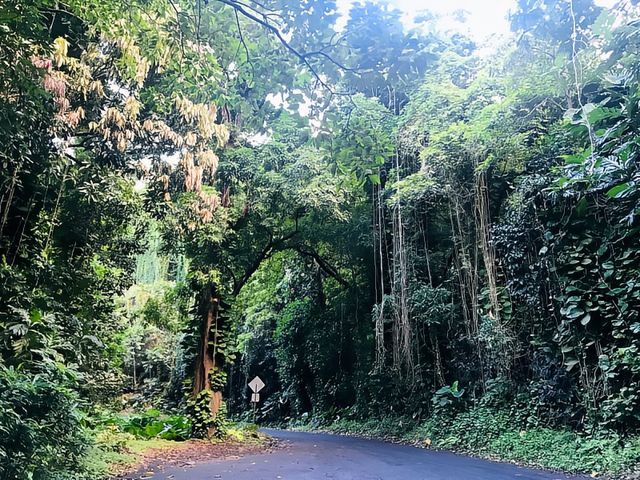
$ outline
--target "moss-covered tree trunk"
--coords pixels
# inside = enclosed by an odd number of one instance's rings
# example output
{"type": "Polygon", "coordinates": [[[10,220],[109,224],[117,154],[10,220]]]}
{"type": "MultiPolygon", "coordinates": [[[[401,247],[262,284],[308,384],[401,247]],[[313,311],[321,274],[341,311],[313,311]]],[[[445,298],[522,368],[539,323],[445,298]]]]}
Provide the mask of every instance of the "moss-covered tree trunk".
{"type": "Polygon", "coordinates": [[[223,404],[222,392],[225,382],[224,359],[218,347],[222,339],[225,318],[221,313],[222,304],[214,286],[210,286],[202,292],[199,311],[202,319],[200,329],[198,354],[195,365],[192,396],[199,414],[202,429],[210,437],[222,434],[220,417],[222,415],[221,408],[223,404]]]}

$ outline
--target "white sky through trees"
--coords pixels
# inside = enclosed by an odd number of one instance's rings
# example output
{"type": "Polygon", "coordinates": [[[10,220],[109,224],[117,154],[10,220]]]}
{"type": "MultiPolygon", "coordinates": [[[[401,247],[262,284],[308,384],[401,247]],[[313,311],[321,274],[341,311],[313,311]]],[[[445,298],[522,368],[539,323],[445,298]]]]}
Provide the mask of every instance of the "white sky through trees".
{"type": "MultiPolygon", "coordinates": [[[[501,41],[491,37],[497,36],[502,38],[502,43],[510,33],[509,14],[516,8],[517,0],[335,0],[341,16],[338,20],[335,27],[338,31],[344,29],[348,19],[348,12],[352,5],[369,1],[376,3],[385,3],[403,12],[402,22],[407,29],[416,27],[422,14],[430,14],[437,18],[435,24],[431,23],[430,28],[436,28],[439,32],[444,34],[456,32],[462,33],[477,43],[478,49],[475,53],[481,56],[491,54],[501,41]]],[[[617,0],[594,0],[596,4],[608,8],[613,7],[617,0]]],[[[309,114],[309,101],[299,105],[299,113],[305,117],[309,114]]],[[[267,99],[274,105],[279,106],[285,103],[282,98],[270,95],[267,99]]],[[[253,136],[260,144],[268,137],[253,136]]]]}
{"type": "MultiPolygon", "coordinates": [[[[479,42],[494,34],[503,35],[509,33],[509,11],[515,8],[516,0],[380,0],[380,3],[387,3],[391,6],[403,12],[403,23],[409,28],[415,26],[414,19],[424,12],[429,12],[439,17],[436,23],[437,29],[443,32],[455,31],[465,34],[474,40],[479,42]]],[[[344,15],[338,25],[346,23],[348,10],[353,3],[357,3],[357,0],[337,0],[339,11],[344,15]]],[[[595,0],[596,4],[607,7],[612,7],[616,0],[595,0]]]]}

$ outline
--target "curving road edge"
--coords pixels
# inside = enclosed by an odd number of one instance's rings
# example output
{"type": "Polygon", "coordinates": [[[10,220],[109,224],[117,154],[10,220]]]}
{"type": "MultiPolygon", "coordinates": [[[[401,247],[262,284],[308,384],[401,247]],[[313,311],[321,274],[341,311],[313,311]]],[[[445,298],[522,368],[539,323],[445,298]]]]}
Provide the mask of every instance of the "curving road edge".
{"type": "Polygon", "coordinates": [[[169,468],[155,475],[153,479],[190,480],[208,480],[213,479],[236,480],[324,480],[328,479],[341,480],[505,480],[509,479],[532,480],[563,480],[585,478],[526,468],[515,465],[473,458],[447,452],[427,450],[411,446],[394,444],[361,438],[320,433],[308,433],[266,429],[264,432],[280,440],[284,447],[271,452],[249,455],[235,460],[215,461],[197,464],[188,468],[169,468]]]}

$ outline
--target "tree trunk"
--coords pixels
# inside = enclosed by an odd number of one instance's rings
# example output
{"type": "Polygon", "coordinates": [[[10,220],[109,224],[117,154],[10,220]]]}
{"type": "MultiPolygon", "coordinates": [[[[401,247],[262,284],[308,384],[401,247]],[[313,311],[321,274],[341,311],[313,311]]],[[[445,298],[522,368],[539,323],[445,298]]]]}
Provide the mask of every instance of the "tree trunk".
{"type": "MultiPolygon", "coordinates": [[[[211,379],[212,375],[223,368],[223,360],[217,353],[217,346],[220,339],[221,324],[220,309],[220,300],[217,296],[214,287],[210,286],[204,293],[200,302],[202,315],[202,322],[200,331],[199,350],[195,367],[192,395],[194,399],[203,391],[211,390],[211,395],[209,406],[209,411],[211,418],[215,419],[220,409],[222,402],[222,390],[212,390],[211,379]]],[[[214,428],[210,428],[208,432],[209,438],[216,433],[214,428]]]]}

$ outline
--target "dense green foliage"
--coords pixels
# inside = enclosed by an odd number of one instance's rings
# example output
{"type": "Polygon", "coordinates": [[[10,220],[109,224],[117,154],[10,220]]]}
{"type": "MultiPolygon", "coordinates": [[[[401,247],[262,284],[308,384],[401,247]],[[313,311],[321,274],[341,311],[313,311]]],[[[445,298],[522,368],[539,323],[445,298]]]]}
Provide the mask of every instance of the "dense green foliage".
{"type": "Polygon", "coordinates": [[[606,10],[587,0],[519,0],[511,16],[511,37],[480,46],[461,35],[439,33],[436,18],[425,15],[408,31],[399,12],[378,3],[354,4],[343,27],[334,2],[118,0],[84,1],[18,0],[0,4],[0,479],[97,476],[101,468],[87,464],[87,451],[119,452],[127,438],[225,437],[230,417],[251,418],[246,381],[259,374],[266,383],[258,411],[260,421],[374,431],[383,428],[421,443],[557,468],[616,472],[631,468],[640,458],[640,300],[639,209],[640,15],[637,2],[625,0],[606,10]]]}
{"type": "Polygon", "coordinates": [[[154,409],[150,409],[140,413],[125,416],[119,415],[109,415],[97,417],[97,422],[101,428],[107,426],[106,430],[127,433],[139,438],[160,438],[168,440],[184,440],[190,437],[191,433],[191,425],[189,421],[186,417],[177,415],[166,416],[162,415],[160,411],[154,409]]]}
{"type": "Polygon", "coordinates": [[[67,474],[71,478],[80,463],[80,458],[86,449],[87,440],[80,432],[81,415],[76,406],[77,396],[69,387],[69,382],[61,372],[51,375],[41,374],[29,377],[11,368],[2,367],[0,374],[0,431],[2,435],[0,443],[0,478],[32,478],[37,479],[48,478],[51,471],[67,474]]]}

